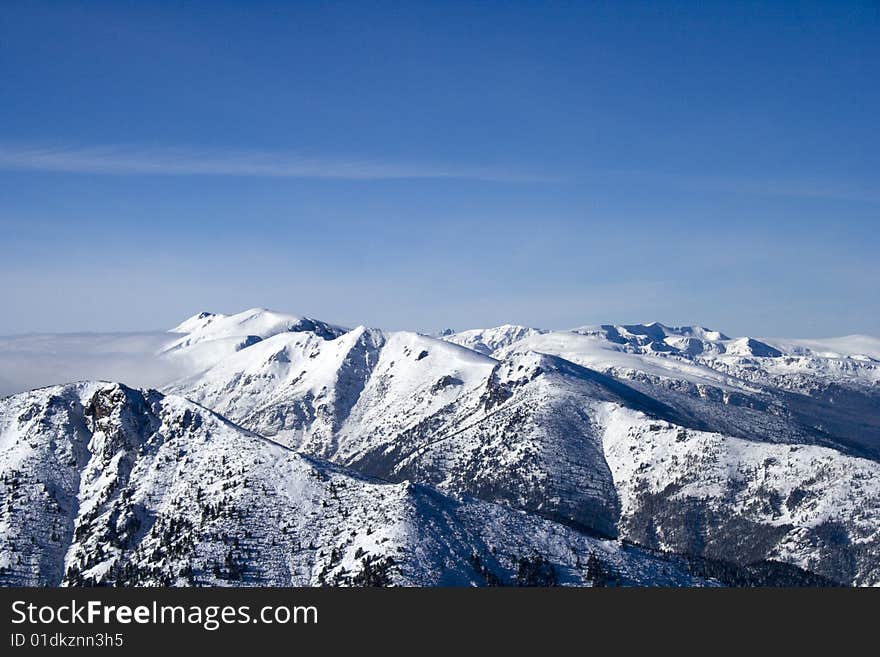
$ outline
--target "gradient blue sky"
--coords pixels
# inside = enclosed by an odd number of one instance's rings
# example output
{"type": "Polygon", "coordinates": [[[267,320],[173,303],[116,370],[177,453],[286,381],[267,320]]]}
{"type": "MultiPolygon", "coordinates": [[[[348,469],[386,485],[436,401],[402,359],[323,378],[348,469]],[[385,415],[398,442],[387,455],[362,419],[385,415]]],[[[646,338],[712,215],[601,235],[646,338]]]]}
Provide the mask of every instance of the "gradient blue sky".
{"type": "Polygon", "coordinates": [[[602,322],[702,323],[735,334],[809,336],[880,332],[880,3],[712,3],[702,2],[516,3],[22,2],[4,0],[0,25],[0,332],[162,329],[201,309],[229,312],[260,305],[353,325],[424,329],[518,323],[555,328],[602,322]]]}

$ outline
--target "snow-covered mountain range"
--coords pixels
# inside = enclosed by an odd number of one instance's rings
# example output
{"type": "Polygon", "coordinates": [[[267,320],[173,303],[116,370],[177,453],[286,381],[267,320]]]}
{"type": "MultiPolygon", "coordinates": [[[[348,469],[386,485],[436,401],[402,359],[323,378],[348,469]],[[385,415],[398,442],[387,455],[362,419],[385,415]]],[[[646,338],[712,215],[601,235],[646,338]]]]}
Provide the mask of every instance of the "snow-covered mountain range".
{"type": "Polygon", "coordinates": [[[475,584],[629,584],[654,585],[795,584],[880,585],[880,340],[862,336],[825,340],[735,338],[699,326],[602,325],[557,332],[512,325],[430,335],[336,326],[319,320],[256,309],[228,316],[201,312],[177,326],[159,342],[151,336],[149,361],[168,376],[153,390],[94,380],[56,385],[0,398],[0,584],[475,584]]]}

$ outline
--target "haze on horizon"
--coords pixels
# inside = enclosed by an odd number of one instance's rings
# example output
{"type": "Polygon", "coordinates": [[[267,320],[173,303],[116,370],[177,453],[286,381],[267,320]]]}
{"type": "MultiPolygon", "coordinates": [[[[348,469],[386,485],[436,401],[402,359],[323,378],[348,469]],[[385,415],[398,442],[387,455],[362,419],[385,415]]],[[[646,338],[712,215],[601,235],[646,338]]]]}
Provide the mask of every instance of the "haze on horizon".
{"type": "Polygon", "coordinates": [[[420,330],[483,327],[507,323],[554,328],[603,323],[700,324],[734,335],[813,337],[880,333],[880,132],[880,6],[872,2],[806,3],[586,3],[568,6],[531,2],[450,6],[446,3],[289,5],[267,2],[155,3],[141,6],[106,2],[5,2],[0,28],[0,334],[165,330],[200,310],[233,313],[256,305],[344,324],[420,330]]]}

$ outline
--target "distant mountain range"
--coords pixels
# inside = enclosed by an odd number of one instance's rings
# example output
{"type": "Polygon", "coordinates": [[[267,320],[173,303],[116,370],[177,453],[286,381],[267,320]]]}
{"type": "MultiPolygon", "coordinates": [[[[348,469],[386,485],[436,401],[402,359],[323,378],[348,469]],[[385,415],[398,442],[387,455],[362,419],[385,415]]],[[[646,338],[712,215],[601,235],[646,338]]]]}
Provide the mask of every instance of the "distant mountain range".
{"type": "MultiPolygon", "coordinates": [[[[699,326],[603,325],[556,331],[510,325],[429,335],[337,326],[314,319],[255,309],[234,315],[199,313],[161,336],[102,339],[101,345],[127,343],[156,389],[136,389],[123,382],[69,381],[0,398],[0,585],[113,584],[142,585],[876,585],[880,584],[880,339],[861,336],[823,340],[736,338],[699,326]]],[[[0,343],[0,364],[6,354],[65,352],[72,339],[39,337],[37,342],[0,343]]]]}

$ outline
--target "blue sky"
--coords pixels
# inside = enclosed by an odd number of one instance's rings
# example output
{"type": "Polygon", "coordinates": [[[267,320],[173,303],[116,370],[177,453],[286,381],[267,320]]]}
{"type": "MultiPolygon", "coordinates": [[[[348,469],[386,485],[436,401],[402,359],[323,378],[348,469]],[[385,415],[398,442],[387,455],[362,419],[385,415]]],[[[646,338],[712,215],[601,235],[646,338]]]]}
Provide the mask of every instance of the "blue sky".
{"type": "Polygon", "coordinates": [[[516,323],[558,328],[590,323],[652,321],[705,324],[734,334],[816,336],[880,332],[880,4],[866,3],[545,3],[21,2],[4,1],[0,29],[0,332],[162,329],[202,309],[228,312],[261,305],[342,323],[425,330],[516,323]]]}

